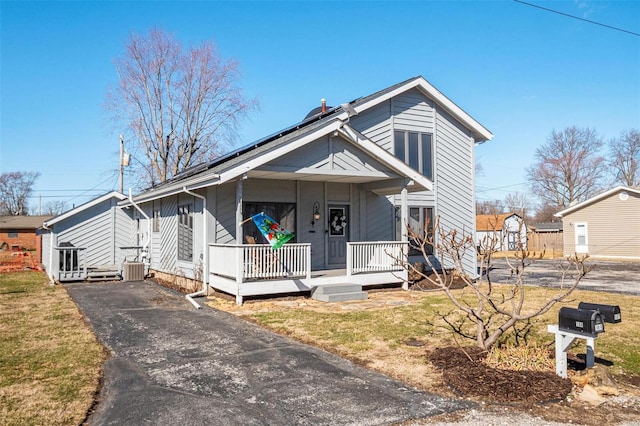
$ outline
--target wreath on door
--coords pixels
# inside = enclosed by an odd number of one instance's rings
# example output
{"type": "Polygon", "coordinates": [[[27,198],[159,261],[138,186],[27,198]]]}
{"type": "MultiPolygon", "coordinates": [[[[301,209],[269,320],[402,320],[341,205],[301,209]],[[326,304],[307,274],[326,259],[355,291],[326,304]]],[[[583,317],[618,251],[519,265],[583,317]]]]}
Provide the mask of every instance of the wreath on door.
{"type": "Polygon", "coordinates": [[[342,209],[332,211],[331,219],[330,224],[331,231],[331,235],[344,235],[347,224],[347,218],[342,209]]]}

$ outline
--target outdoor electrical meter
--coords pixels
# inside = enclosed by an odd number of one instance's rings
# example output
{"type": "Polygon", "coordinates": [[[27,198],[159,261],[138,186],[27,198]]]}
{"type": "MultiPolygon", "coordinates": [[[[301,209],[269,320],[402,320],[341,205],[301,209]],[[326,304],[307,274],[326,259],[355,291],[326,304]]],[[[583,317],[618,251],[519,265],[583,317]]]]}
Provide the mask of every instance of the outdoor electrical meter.
{"type": "Polygon", "coordinates": [[[559,312],[559,321],[558,328],[561,330],[586,335],[592,337],[597,337],[598,334],[604,332],[604,322],[602,314],[599,312],[594,310],[578,309],[567,307],[562,307],[559,312]]]}
{"type": "Polygon", "coordinates": [[[592,310],[597,311],[601,313],[603,317],[604,322],[609,323],[621,323],[621,312],[619,306],[599,304],[594,303],[580,302],[577,309],[592,310]]]}

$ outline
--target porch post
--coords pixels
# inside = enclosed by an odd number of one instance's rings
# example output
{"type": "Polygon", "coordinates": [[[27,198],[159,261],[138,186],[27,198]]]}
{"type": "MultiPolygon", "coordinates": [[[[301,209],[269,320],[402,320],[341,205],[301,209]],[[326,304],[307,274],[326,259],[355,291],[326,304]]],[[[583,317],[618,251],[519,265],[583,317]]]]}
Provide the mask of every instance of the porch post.
{"type": "Polygon", "coordinates": [[[236,190],[236,245],[235,249],[236,253],[235,259],[236,265],[236,303],[241,306],[242,302],[242,297],[240,294],[240,286],[243,282],[244,270],[244,251],[241,246],[243,242],[242,221],[243,221],[242,212],[243,188],[243,181],[246,177],[246,175],[237,181],[236,190]]]}
{"type": "Polygon", "coordinates": [[[408,234],[407,230],[408,220],[408,192],[406,186],[406,182],[401,191],[401,241],[406,242],[408,241],[408,234]]]}
{"type": "MultiPolygon", "coordinates": [[[[407,230],[408,222],[408,195],[407,186],[406,181],[401,191],[401,242],[408,242],[408,234],[407,230]]],[[[401,287],[405,290],[409,289],[409,281],[404,281],[401,287]]],[[[405,254],[408,256],[408,253],[405,254]]]]}
{"type": "Polygon", "coordinates": [[[244,176],[237,181],[236,190],[236,244],[243,244],[243,237],[242,224],[243,218],[242,213],[243,191],[243,182],[245,178],[244,176]]]}

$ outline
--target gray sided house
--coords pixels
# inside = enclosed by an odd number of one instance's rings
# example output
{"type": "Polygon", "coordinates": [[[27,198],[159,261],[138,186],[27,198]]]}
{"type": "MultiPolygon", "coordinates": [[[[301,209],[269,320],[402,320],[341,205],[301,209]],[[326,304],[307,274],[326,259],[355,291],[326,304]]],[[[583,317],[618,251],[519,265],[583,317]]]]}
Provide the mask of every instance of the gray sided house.
{"type": "MultiPolygon", "coordinates": [[[[439,217],[443,228],[475,230],[474,171],[474,145],[492,138],[492,134],[423,78],[416,77],[349,103],[313,111],[301,122],[213,161],[187,170],[170,180],[119,203],[119,207],[136,211],[136,225],[148,243],[148,263],[152,271],[202,280],[204,284],[235,296],[238,303],[246,296],[315,290],[331,284],[348,283],[363,286],[406,282],[407,274],[401,264],[409,250],[404,224],[408,224],[417,232],[426,232],[423,225],[439,217]],[[295,233],[295,238],[274,252],[248,218],[263,211],[295,233]]],[[[464,266],[468,274],[476,274],[476,255],[470,252],[465,255],[464,266]]]]}
{"type": "Polygon", "coordinates": [[[593,257],[612,258],[640,259],[640,189],[622,186],[618,186],[555,214],[556,217],[562,217],[564,241],[564,255],[581,254],[588,254],[593,257]]]}
{"type": "Polygon", "coordinates": [[[123,195],[114,191],[106,194],[62,214],[45,221],[40,229],[43,239],[42,262],[51,279],[55,281],[72,281],[96,278],[114,278],[120,275],[122,264],[127,256],[133,257],[135,250],[126,248],[139,244],[136,224],[132,215],[132,209],[123,209],[116,204],[127,198],[123,195]]]}

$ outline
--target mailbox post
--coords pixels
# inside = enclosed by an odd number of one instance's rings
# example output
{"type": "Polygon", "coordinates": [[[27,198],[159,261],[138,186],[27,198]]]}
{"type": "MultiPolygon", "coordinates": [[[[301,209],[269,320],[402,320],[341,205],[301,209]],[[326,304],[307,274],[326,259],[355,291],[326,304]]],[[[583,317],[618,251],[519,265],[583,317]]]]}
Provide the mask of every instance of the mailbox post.
{"type": "Polygon", "coordinates": [[[604,332],[604,322],[615,323],[621,322],[621,315],[619,306],[615,306],[596,304],[581,302],[578,309],[566,307],[562,307],[559,312],[558,325],[548,325],[548,332],[555,334],[555,342],[556,374],[563,378],[567,378],[567,359],[566,352],[575,339],[581,338],[586,340],[586,368],[593,367],[595,362],[595,339],[599,334],[604,332]]]}
{"type": "Polygon", "coordinates": [[[558,325],[548,325],[548,331],[555,334],[556,374],[563,378],[567,378],[567,356],[566,352],[575,339],[581,338],[586,340],[586,367],[593,367],[595,360],[595,339],[600,333],[604,332],[604,322],[601,313],[597,311],[564,307],[559,312],[558,325]]]}

